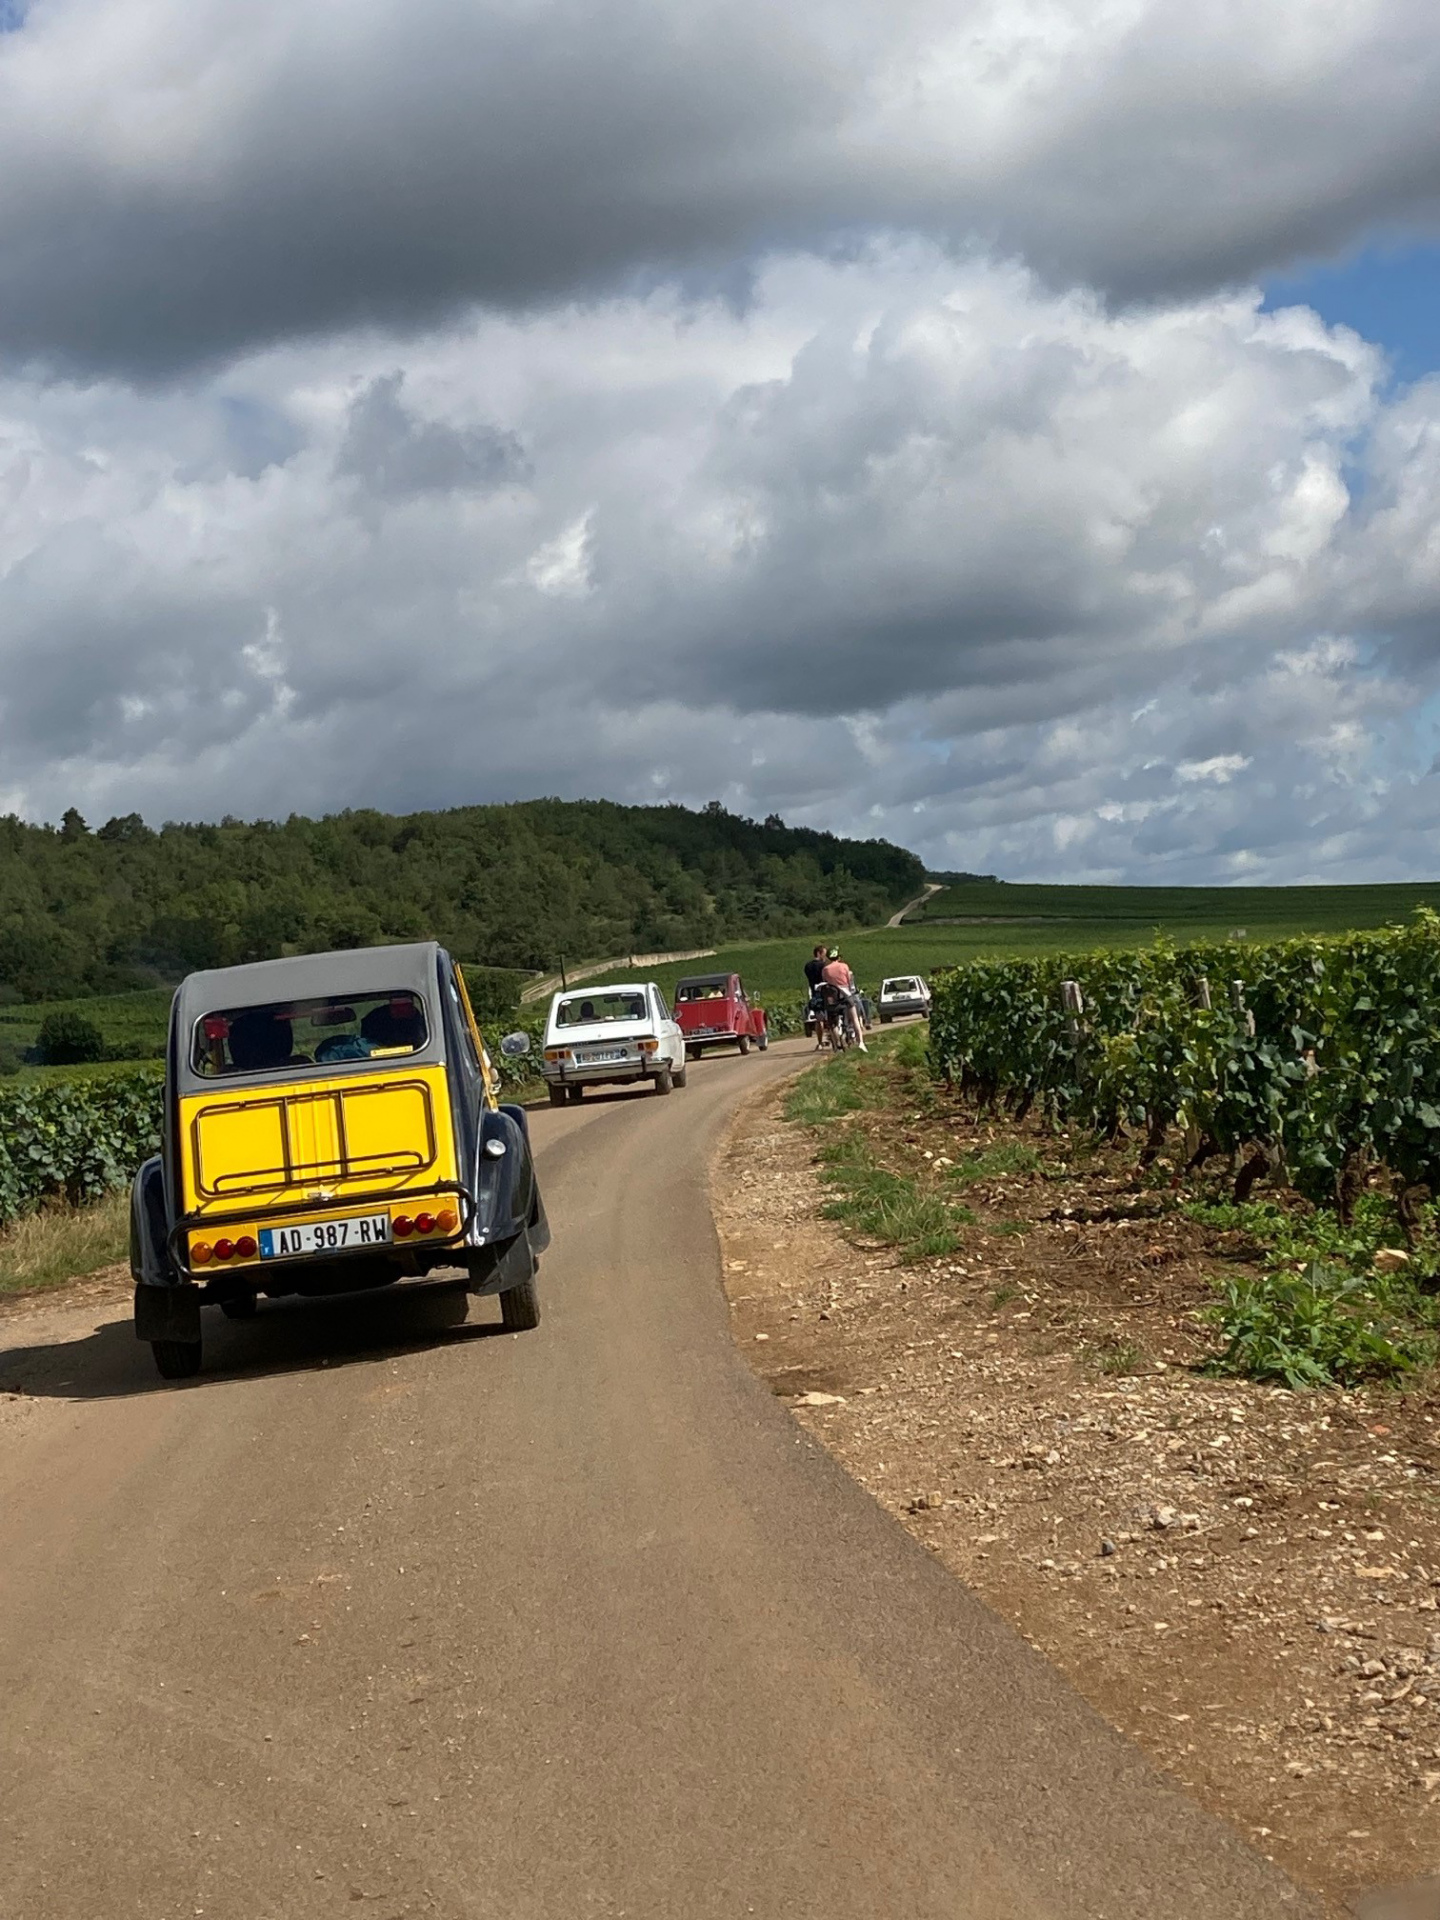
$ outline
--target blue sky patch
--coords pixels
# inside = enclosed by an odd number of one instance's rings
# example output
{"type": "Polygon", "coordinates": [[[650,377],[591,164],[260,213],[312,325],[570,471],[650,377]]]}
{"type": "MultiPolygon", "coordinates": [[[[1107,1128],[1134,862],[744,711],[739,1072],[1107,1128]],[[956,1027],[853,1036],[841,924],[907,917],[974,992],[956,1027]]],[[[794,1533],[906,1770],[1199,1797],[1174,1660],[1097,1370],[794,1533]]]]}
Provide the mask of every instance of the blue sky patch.
{"type": "Polygon", "coordinates": [[[1399,379],[1409,382],[1440,368],[1440,243],[1374,244],[1341,261],[1318,264],[1298,273],[1266,281],[1266,304],[1270,309],[1299,303],[1313,307],[1327,322],[1346,324],[1387,351],[1399,379]]]}

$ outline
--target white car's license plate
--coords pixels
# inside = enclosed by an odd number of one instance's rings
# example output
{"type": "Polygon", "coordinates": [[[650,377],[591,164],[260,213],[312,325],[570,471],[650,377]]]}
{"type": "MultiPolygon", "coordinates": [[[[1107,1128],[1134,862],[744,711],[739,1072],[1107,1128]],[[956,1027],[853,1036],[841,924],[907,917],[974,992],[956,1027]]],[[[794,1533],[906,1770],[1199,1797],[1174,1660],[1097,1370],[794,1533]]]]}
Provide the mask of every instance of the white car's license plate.
{"type": "Polygon", "coordinates": [[[392,1238],[390,1217],[386,1212],[331,1221],[301,1223],[261,1229],[258,1236],[260,1257],[264,1259],[283,1258],[351,1250],[389,1244],[392,1238]]]}
{"type": "Polygon", "coordinates": [[[578,1056],[579,1064],[598,1064],[624,1061],[629,1057],[626,1050],[622,1048],[612,1049],[587,1049],[578,1056]]]}

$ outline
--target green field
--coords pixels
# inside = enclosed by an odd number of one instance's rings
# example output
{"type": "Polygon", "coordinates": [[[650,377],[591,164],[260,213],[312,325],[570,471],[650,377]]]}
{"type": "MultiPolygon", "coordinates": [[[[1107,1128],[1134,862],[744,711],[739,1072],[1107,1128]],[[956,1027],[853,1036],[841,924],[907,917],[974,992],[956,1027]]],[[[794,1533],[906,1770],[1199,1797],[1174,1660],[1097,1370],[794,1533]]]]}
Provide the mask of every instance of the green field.
{"type": "MultiPolygon", "coordinates": [[[[42,1021],[49,1015],[62,1011],[78,1012],[98,1027],[106,1042],[132,1066],[139,1059],[158,1059],[163,1057],[172,990],[163,987],[120,994],[54,1002],[0,1005],[0,1037],[9,1039],[19,1050],[32,1047],[42,1021]]],[[[23,1068],[24,1077],[46,1077],[51,1074],[73,1075],[111,1071],[111,1066],[84,1068],[23,1068]]]]}
{"type": "Polygon", "coordinates": [[[1374,886],[1265,888],[1194,888],[1066,886],[979,882],[944,888],[907,919],[906,926],[994,927],[994,922],[1025,922],[1064,929],[1063,944],[1069,946],[1090,928],[1103,935],[1106,944],[1146,937],[1158,929],[1177,937],[1223,936],[1242,930],[1250,939],[1357,930],[1404,920],[1420,905],[1440,910],[1440,883],[1383,884],[1374,886]]]}
{"type": "MultiPolygon", "coordinates": [[[[1052,951],[1147,944],[1159,932],[1183,940],[1232,937],[1271,939],[1302,933],[1342,932],[1405,921],[1418,905],[1440,909],[1440,884],[1238,889],[1038,886],[979,881],[945,889],[899,929],[836,936],[822,925],[809,937],[738,944],[722,949],[712,958],[649,969],[668,993],[685,973],[737,969],[754,996],[777,1007],[799,1008],[804,996],[802,966],[816,940],[837,938],[863,987],[874,994],[885,974],[933,971],[980,957],[1008,957],[1052,951]]],[[[44,1016],[62,1006],[82,1012],[99,1026],[107,1041],[128,1053],[158,1058],[163,1054],[170,990],[159,989],[59,1003],[0,1006],[0,1034],[28,1048],[44,1016]]],[[[27,1069],[26,1075],[108,1071],[114,1069],[27,1069]]]]}
{"type": "MultiPolygon", "coordinates": [[[[862,987],[873,995],[886,974],[925,973],[979,958],[1016,957],[1053,951],[1145,945],[1161,933],[1177,939],[1276,939],[1303,933],[1333,933],[1403,922],[1421,905],[1440,909],[1440,884],[1283,888],[1145,888],[1037,886],[982,882],[944,889],[901,927],[837,938],[862,987]]],[[[653,973],[668,993],[685,973],[738,969],[753,996],[778,1006],[798,1006],[804,997],[803,965],[814,942],[802,939],[737,945],[718,952],[712,960],[657,968],[653,973]]],[[[824,927],[815,930],[815,941],[829,936],[824,927]]]]}

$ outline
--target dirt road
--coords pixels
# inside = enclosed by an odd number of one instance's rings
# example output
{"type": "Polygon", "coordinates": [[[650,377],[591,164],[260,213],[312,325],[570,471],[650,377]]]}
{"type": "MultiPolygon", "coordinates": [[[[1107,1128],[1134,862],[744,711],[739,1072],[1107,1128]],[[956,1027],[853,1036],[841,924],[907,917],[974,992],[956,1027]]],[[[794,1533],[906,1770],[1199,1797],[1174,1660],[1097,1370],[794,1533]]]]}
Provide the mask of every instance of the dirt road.
{"type": "Polygon", "coordinates": [[[941,883],[928,883],[923,893],[909,902],[890,918],[886,925],[888,930],[899,928],[904,922],[906,915],[922,905],[936,893],[942,890],[941,883]]]}
{"type": "Polygon", "coordinates": [[[537,1334],[505,1336],[449,1292],[373,1299],[362,1308],[275,1305],[251,1325],[207,1324],[207,1371],[193,1385],[161,1387],[115,1293],[0,1320],[0,1425],[0,1912],[17,1920],[271,1920],[338,1915],[695,1920],[750,1915],[862,1920],[1260,1920],[1310,1911],[1276,1872],[1178,1794],[843,1474],[754,1378],[732,1349],[706,1195],[705,1164],[738,1097],[801,1057],[791,1046],[699,1064],[672,1098],[625,1094],[534,1116],[555,1244],[542,1275],[547,1319],[537,1334]]]}

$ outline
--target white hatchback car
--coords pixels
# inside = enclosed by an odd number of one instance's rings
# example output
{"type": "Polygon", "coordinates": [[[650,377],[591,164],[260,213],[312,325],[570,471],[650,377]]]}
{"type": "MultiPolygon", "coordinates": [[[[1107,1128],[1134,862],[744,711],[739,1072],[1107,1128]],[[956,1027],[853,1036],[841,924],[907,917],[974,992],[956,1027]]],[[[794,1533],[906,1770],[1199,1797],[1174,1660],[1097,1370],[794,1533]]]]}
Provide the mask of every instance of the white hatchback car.
{"type": "Polygon", "coordinates": [[[673,1087],[686,1085],[686,1056],[683,1035],[655,982],[579,988],[555,993],[550,1006],[540,1067],[553,1105],[581,1099],[585,1086],[650,1082],[657,1093],[668,1094],[673,1087]]]}
{"type": "Polygon", "coordinates": [[[887,1024],[894,1018],[915,1015],[929,1017],[931,1002],[931,992],[925,980],[919,976],[887,977],[882,984],[879,1001],[879,1017],[882,1024],[887,1024]]]}

